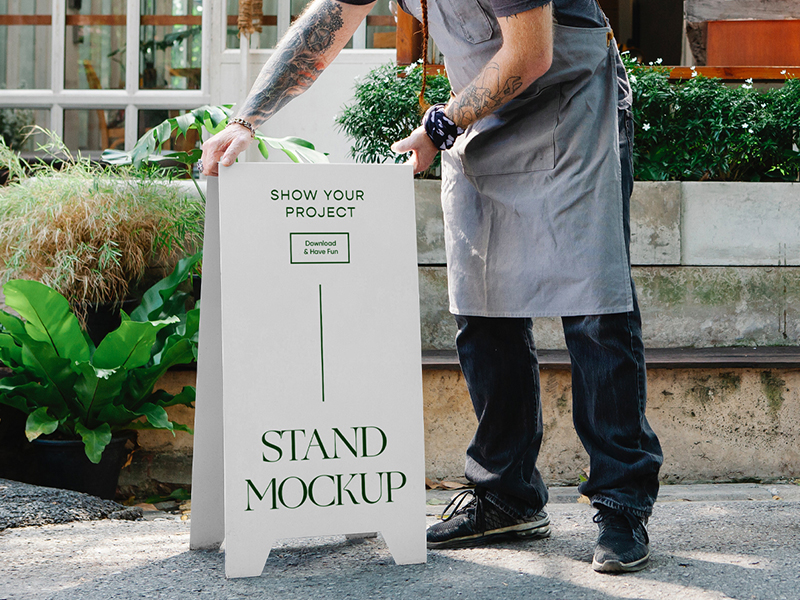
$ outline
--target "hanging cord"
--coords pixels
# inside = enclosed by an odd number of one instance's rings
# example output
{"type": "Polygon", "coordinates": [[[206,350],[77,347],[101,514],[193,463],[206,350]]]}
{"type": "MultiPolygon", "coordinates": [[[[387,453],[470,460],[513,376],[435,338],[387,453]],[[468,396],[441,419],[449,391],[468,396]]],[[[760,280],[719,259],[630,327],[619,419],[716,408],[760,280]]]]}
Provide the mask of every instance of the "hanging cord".
{"type": "Polygon", "coordinates": [[[244,36],[249,37],[255,32],[262,32],[261,17],[263,10],[263,0],[239,0],[239,6],[237,23],[238,31],[238,37],[244,36]]]}
{"type": "Polygon", "coordinates": [[[428,46],[428,9],[427,0],[421,0],[422,20],[422,58],[423,64],[421,89],[419,95],[419,101],[420,113],[425,113],[430,106],[425,100],[424,95],[426,90],[428,46]]]}

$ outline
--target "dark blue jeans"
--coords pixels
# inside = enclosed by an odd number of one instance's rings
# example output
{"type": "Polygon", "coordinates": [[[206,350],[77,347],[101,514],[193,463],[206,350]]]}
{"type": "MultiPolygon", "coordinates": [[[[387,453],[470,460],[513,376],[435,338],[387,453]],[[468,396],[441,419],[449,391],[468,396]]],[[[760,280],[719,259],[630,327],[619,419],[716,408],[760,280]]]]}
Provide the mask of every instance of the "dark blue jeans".
{"type": "MultiPolygon", "coordinates": [[[[578,489],[595,504],[625,510],[640,516],[650,515],[658,492],[658,472],[663,460],[660,445],[645,416],[646,394],[646,372],[638,302],[633,288],[633,310],[627,313],[561,318],[572,365],[573,420],[578,435],[590,457],[590,477],[578,489]]],[[[547,489],[536,466],[543,434],[538,363],[530,319],[457,316],[458,332],[456,341],[461,365],[479,423],[476,433],[467,450],[466,477],[480,487],[486,489],[492,499],[513,512],[525,514],[543,507],[548,499],[547,489]]],[[[620,112],[620,156],[622,165],[623,213],[626,241],[630,237],[629,204],[633,183],[631,152],[633,132],[630,112],[620,112]]]]}

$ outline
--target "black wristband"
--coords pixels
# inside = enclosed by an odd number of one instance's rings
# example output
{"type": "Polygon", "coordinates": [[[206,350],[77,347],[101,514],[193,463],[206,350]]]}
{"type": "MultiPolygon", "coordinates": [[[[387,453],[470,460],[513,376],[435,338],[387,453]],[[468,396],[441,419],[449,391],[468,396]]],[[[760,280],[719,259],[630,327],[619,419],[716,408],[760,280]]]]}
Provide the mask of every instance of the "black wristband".
{"type": "Polygon", "coordinates": [[[455,142],[456,138],[465,131],[456,125],[444,112],[445,104],[435,104],[428,109],[423,118],[423,124],[428,136],[436,147],[440,150],[446,150],[451,148],[455,142]]]}

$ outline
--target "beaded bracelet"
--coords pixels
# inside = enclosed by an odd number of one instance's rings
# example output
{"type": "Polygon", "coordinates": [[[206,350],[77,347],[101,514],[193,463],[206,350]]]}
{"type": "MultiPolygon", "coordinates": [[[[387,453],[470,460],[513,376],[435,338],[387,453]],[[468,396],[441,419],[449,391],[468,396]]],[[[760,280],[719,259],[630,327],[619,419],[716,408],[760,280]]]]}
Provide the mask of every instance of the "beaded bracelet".
{"type": "Polygon", "coordinates": [[[254,138],[256,133],[254,126],[249,122],[241,118],[237,117],[229,120],[228,124],[225,126],[227,127],[233,124],[238,124],[248,129],[251,135],[251,138],[254,138]]]}
{"type": "Polygon", "coordinates": [[[445,104],[435,104],[429,108],[424,115],[423,122],[427,135],[439,150],[446,150],[451,148],[455,142],[456,138],[464,132],[462,128],[457,126],[444,112],[445,104]]]}

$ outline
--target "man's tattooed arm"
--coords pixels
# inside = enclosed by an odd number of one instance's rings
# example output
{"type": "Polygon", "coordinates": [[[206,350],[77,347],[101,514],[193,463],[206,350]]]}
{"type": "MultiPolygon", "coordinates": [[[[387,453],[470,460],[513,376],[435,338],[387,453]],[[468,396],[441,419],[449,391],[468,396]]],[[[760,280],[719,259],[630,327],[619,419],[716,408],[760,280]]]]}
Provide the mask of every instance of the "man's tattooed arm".
{"type": "Polygon", "coordinates": [[[523,85],[522,77],[515,75],[508,76],[502,82],[501,67],[497,62],[492,61],[484,67],[483,71],[453,100],[447,110],[451,117],[460,127],[462,123],[471,123],[494,111],[509,99],[515,96],[523,85]]]}
{"type": "Polygon", "coordinates": [[[503,46],[471,83],[451,100],[445,110],[446,114],[460,127],[464,129],[477,120],[494,111],[524,90],[536,79],[549,69],[552,58],[552,6],[548,4],[540,8],[516,14],[499,22],[503,37],[503,46]]]}
{"type": "Polygon", "coordinates": [[[333,0],[316,0],[291,28],[279,44],[275,53],[262,68],[239,115],[257,127],[271,117],[292,99],[301,94],[314,82],[347,42],[369,8],[341,4],[333,0]]]}

